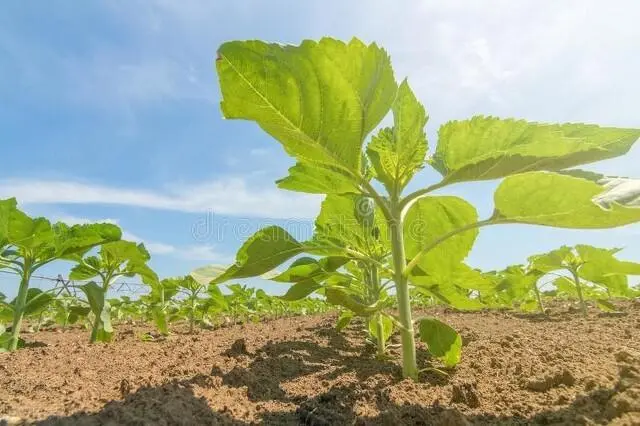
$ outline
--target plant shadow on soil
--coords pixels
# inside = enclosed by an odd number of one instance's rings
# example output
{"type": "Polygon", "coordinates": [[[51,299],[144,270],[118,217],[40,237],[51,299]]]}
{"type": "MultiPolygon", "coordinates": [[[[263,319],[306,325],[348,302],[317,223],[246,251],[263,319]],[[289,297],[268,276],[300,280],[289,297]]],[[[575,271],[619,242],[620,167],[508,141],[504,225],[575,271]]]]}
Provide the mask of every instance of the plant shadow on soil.
{"type": "MultiPolygon", "coordinates": [[[[32,424],[41,425],[107,425],[125,424],[148,425],[244,425],[260,423],[274,425],[397,425],[457,425],[480,424],[512,425],[523,424],[572,424],[577,415],[584,415],[597,422],[606,422],[606,406],[615,389],[598,389],[579,397],[566,407],[540,412],[531,418],[515,416],[504,417],[466,414],[453,404],[428,406],[408,404],[399,405],[390,400],[386,388],[401,381],[400,368],[393,362],[376,360],[371,353],[363,353],[362,348],[354,349],[342,335],[329,328],[317,328],[312,331],[330,339],[329,347],[306,341],[269,342],[250,354],[241,338],[224,354],[229,357],[245,358],[248,367],[234,366],[227,374],[217,367],[213,368],[210,375],[198,374],[186,379],[170,381],[159,386],[140,387],[133,393],[123,390],[123,400],[109,402],[96,413],[79,412],[65,417],[51,417],[32,424]],[[196,396],[194,388],[218,388],[221,384],[234,388],[247,387],[247,397],[253,403],[262,403],[266,406],[254,417],[257,421],[249,422],[237,415],[242,411],[242,405],[220,410],[212,409],[206,398],[196,396]],[[327,390],[312,396],[289,395],[282,387],[283,383],[311,374],[318,378],[318,388],[327,390]],[[368,417],[360,417],[355,408],[364,402],[378,414],[368,417]],[[271,408],[268,403],[275,401],[291,404],[297,408],[284,411],[271,408]],[[345,373],[354,374],[358,381],[344,382],[334,380],[345,373]],[[377,373],[385,375],[388,380],[366,381],[377,373]]],[[[434,386],[448,383],[448,378],[434,374],[425,374],[420,380],[434,386]]]]}
{"type": "MultiPolygon", "coordinates": [[[[335,386],[323,393],[299,404],[296,411],[272,412],[260,413],[258,423],[270,425],[302,425],[318,426],[341,425],[464,425],[475,424],[488,425],[563,424],[573,424],[577,413],[583,414],[599,424],[607,423],[605,405],[613,393],[613,389],[599,389],[577,399],[570,405],[564,408],[542,412],[531,418],[515,416],[503,417],[476,415],[466,415],[456,408],[440,406],[400,405],[390,403],[381,396],[373,400],[380,412],[377,416],[364,418],[358,417],[354,410],[357,399],[362,397],[362,390],[353,385],[335,386]]],[[[228,410],[216,411],[211,408],[204,397],[196,397],[190,385],[200,380],[200,376],[189,380],[166,384],[156,387],[144,387],[129,395],[124,400],[109,402],[97,413],[77,413],[67,417],[52,417],[32,424],[44,426],[87,425],[248,425],[257,423],[236,419],[228,410]]]]}

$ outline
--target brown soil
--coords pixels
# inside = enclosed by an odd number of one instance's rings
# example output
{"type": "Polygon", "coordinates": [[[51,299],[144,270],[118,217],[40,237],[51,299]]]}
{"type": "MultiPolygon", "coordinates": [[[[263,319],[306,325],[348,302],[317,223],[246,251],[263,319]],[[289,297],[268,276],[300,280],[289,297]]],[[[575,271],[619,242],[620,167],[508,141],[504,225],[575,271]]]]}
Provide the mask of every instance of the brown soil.
{"type": "MultiPolygon", "coordinates": [[[[377,361],[356,324],[344,334],[334,332],[334,316],[301,317],[200,332],[196,335],[174,334],[164,340],[144,341],[140,337],[152,327],[119,326],[117,340],[111,344],[87,344],[88,330],[50,331],[24,335],[31,347],[11,354],[0,354],[0,419],[0,424],[87,425],[107,424],[166,425],[226,424],[239,425],[256,423],[294,425],[386,424],[391,425],[544,424],[599,424],[640,425],[640,308],[636,305],[624,316],[591,316],[585,319],[578,314],[556,314],[548,318],[493,312],[467,314],[438,311],[433,314],[455,326],[463,334],[464,349],[462,363],[446,377],[430,369],[423,373],[419,383],[401,379],[396,361],[377,361]]],[[[420,367],[437,366],[421,351],[420,367]]],[[[391,350],[397,357],[399,348],[391,350]]]]}

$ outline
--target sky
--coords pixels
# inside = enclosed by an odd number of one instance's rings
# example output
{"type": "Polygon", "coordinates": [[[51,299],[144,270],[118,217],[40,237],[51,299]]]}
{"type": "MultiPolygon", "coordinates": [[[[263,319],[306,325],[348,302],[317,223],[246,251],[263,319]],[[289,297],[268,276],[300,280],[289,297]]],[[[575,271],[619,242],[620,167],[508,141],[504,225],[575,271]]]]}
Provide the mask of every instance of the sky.
{"type": "MultiPolygon", "coordinates": [[[[384,46],[390,53],[398,81],[405,76],[431,116],[427,125],[431,152],[437,142],[437,128],[447,121],[482,114],[549,122],[580,122],[640,128],[640,41],[640,3],[633,1],[443,1],[303,1],[118,0],[100,1],[50,0],[46,2],[5,1],[0,18],[0,144],[3,159],[0,171],[0,198],[15,196],[26,212],[72,223],[107,221],[121,225],[127,239],[144,242],[152,254],[151,266],[163,277],[182,275],[201,265],[230,263],[244,240],[265,223],[283,225],[298,238],[309,237],[321,198],[277,189],[274,183],[293,163],[277,143],[251,122],[223,120],[219,108],[220,95],[214,67],[217,46],[228,40],[253,39],[299,44],[302,40],[330,36],[346,40],[355,37],[384,46]]],[[[515,225],[483,229],[467,262],[488,271],[525,261],[528,256],[567,244],[585,243],[605,247],[625,247],[620,257],[640,261],[640,225],[601,231],[579,231],[515,225]]],[[[491,213],[494,182],[455,185],[442,192],[467,198],[484,217],[491,213]]],[[[640,142],[627,156],[588,167],[612,175],[640,177],[640,142]]],[[[408,189],[424,187],[438,178],[434,172],[424,171],[408,189]]],[[[15,294],[17,285],[10,277],[0,277],[0,292],[15,294]]],[[[55,263],[41,273],[45,275],[68,274],[68,264],[55,263]]],[[[287,287],[259,280],[248,282],[281,294],[287,287]]]]}

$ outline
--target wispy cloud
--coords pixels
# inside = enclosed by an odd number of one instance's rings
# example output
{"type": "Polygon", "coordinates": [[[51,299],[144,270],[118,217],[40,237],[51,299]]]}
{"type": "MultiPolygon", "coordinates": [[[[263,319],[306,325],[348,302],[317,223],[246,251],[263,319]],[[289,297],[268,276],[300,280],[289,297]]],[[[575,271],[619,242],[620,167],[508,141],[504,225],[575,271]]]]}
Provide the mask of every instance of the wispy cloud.
{"type": "Polygon", "coordinates": [[[271,186],[267,188],[250,186],[242,178],[232,178],[191,185],[173,185],[160,190],[115,187],[82,182],[21,179],[12,179],[0,180],[0,199],[14,196],[23,204],[107,204],[196,213],[209,212],[222,215],[264,218],[314,218],[319,209],[320,197],[283,191],[271,186]]]}
{"type": "Polygon", "coordinates": [[[138,243],[144,243],[145,246],[150,253],[158,255],[162,255],[175,253],[177,250],[175,246],[169,244],[145,240],[137,235],[127,231],[123,231],[121,239],[138,243]]]}
{"type": "MultiPolygon", "coordinates": [[[[170,244],[149,240],[127,230],[123,230],[122,239],[138,243],[144,243],[149,252],[154,255],[168,255],[180,259],[194,261],[214,261],[222,263],[230,262],[231,258],[217,250],[215,246],[209,244],[197,245],[191,245],[184,247],[180,247],[170,244]]],[[[70,225],[97,223],[105,223],[120,224],[117,219],[106,218],[102,219],[98,218],[94,219],[69,215],[52,215],[53,221],[60,221],[70,225]]]]}

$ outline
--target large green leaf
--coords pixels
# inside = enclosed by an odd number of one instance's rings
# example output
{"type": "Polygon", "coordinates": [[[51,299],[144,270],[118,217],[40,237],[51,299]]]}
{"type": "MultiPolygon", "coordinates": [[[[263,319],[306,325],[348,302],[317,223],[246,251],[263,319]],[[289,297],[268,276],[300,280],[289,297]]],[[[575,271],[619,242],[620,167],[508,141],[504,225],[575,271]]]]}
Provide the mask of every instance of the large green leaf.
{"type": "Polygon", "coordinates": [[[513,223],[524,223],[569,228],[609,228],[621,226],[640,221],[640,208],[626,207],[613,203],[608,211],[595,204],[592,200],[603,192],[603,187],[591,181],[561,174],[544,172],[531,172],[507,177],[498,187],[494,196],[496,211],[500,218],[513,223]]]}
{"type": "Polygon", "coordinates": [[[580,269],[580,275],[591,281],[595,281],[600,277],[608,275],[615,275],[619,274],[626,275],[640,275],[640,263],[619,260],[614,256],[619,250],[613,250],[598,248],[586,245],[577,245],[575,249],[580,258],[584,263],[580,269]]]}
{"type": "MultiPolygon", "coordinates": [[[[303,163],[319,163],[340,168],[349,175],[360,176],[361,152],[364,139],[378,124],[387,113],[395,97],[397,87],[388,55],[375,44],[367,45],[356,39],[346,43],[324,37],[320,42],[306,40],[299,47],[256,41],[236,41],[224,43],[218,50],[217,68],[222,94],[221,110],[226,118],[253,120],[264,130],[280,142],[288,153],[303,163]]],[[[308,181],[299,187],[292,186],[288,189],[308,190],[308,181]]]]}
{"type": "Polygon", "coordinates": [[[405,79],[399,87],[397,96],[393,105],[394,124],[393,128],[384,128],[372,140],[366,149],[377,178],[387,189],[389,193],[400,193],[416,172],[420,170],[425,164],[425,157],[428,149],[426,135],[424,129],[428,118],[424,108],[416,98],[405,79]]]}
{"type": "Polygon", "coordinates": [[[237,253],[235,264],[231,266],[222,274],[216,277],[212,282],[219,284],[234,278],[242,278],[258,276],[272,270],[289,259],[303,252],[303,246],[297,241],[286,231],[282,228],[277,226],[270,226],[262,229],[257,232],[244,243],[237,253]]]}
{"type": "Polygon", "coordinates": [[[575,124],[545,124],[509,119],[501,119],[493,117],[477,116],[471,119],[460,121],[452,121],[442,126],[439,131],[439,140],[436,152],[431,163],[445,178],[447,182],[494,179],[528,171],[545,170],[553,171],[624,155],[640,136],[640,130],[600,127],[595,125],[575,124]]]}
{"type": "Polygon", "coordinates": [[[461,336],[453,328],[436,318],[430,317],[419,320],[419,334],[422,341],[427,344],[430,353],[435,357],[441,360],[446,367],[454,367],[460,360],[462,344],[461,336]]]}
{"type": "Polygon", "coordinates": [[[632,298],[635,294],[629,285],[629,281],[627,275],[618,274],[613,275],[598,276],[589,280],[606,289],[608,294],[613,297],[632,298]]]}
{"type": "MultiPolygon", "coordinates": [[[[412,259],[424,248],[432,244],[447,233],[477,222],[477,212],[473,206],[461,198],[448,196],[428,196],[417,199],[407,211],[404,222],[404,230],[405,252],[408,259],[412,259]]],[[[472,229],[447,239],[424,255],[419,262],[419,267],[425,272],[431,274],[437,272],[445,273],[454,270],[467,256],[472,248],[478,233],[478,229],[472,229]]]]}

